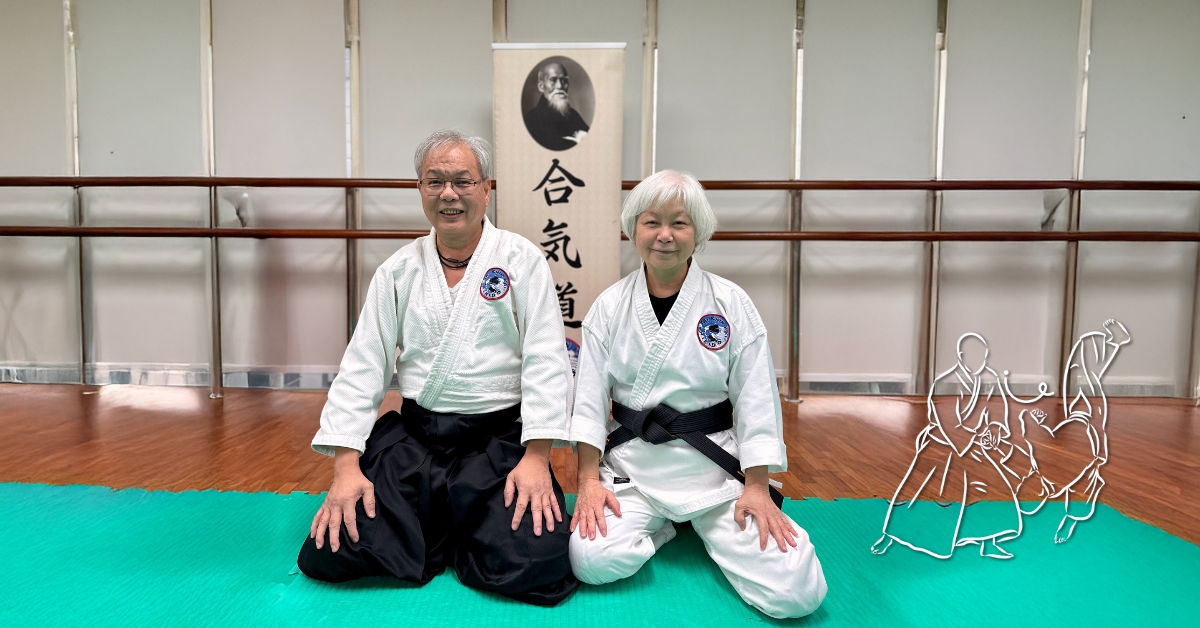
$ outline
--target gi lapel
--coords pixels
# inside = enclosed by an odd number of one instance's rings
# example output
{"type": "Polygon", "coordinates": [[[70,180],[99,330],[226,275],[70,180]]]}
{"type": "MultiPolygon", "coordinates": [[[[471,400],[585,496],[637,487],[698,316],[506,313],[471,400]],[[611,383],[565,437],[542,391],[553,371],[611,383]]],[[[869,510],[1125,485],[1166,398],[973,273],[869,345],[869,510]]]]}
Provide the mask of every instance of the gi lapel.
{"type": "Polygon", "coordinates": [[[654,386],[657,375],[681,330],[687,322],[692,304],[701,287],[702,272],[694,258],[680,292],[667,317],[660,327],[650,302],[643,266],[635,284],[633,297],[636,311],[648,344],[646,353],[640,366],[631,391],[630,407],[639,410],[644,408],[647,399],[654,386]]]}
{"type": "Polygon", "coordinates": [[[451,305],[449,290],[446,284],[439,256],[436,247],[435,232],[432,228],[429,237],[423,242],[422,251],[422,258],[424,269],[424,289],[429,298],[423,301],[432,308],[437,327],[436,332],[439,337],[444,337],[447,327],[451,305]]]}
{"type": "Polygon", "coordinates": [[[453,370],[454,363],[460,351],[463,340],[472,336],[476,312],[482,298],[479,294],[479,288],[484,274],[491,266],[500,239],[496,230],[485,217],[483,234],[460,283],[461,287],[454,303],[450,308],[449,292],[441,270],[441,265],[431,237],[425,252],[426,266],[431,269],[426,280],[436,284],[436,290],[433,302],[440,305],[439,322],[445,321],[441,331],[441,341],[438,347],[426,382],[417,398],[418,405],[427,408],[433,408],[453,370]]]}

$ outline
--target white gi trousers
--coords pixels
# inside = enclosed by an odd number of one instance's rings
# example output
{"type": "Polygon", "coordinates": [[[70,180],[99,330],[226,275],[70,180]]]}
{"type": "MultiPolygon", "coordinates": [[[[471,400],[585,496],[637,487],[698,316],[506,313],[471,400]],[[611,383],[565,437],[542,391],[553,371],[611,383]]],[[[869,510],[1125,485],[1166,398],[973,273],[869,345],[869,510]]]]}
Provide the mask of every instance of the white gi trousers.
{"type": "MultiPolygon", "coordinates": [[[[776,618],[793,618],[808,615],[817,609],[826,595],[827,587],[820,562],[805,530],[788,518],[798,532],[797,547],[781,552],[773,537],[769,538],[766,550],[760,550],[759,529],[754,517],[747,517],[747,530],[742,530],[734,519],[735,499],[687,515],[673,521],[689,521],[702,540],[708,554],[717,564],[740,597],[766,615],[776,618]]],[[[589,584],[604,584],[632,576],[666,543],[676,536],[671,516],[658,508],[634,487],[616,493],[622,514],[620,518],[606,508],[607,536],[598,535],[593,541],[572,533],[569,552],[572,569],[578,579],[589,584]]]]}

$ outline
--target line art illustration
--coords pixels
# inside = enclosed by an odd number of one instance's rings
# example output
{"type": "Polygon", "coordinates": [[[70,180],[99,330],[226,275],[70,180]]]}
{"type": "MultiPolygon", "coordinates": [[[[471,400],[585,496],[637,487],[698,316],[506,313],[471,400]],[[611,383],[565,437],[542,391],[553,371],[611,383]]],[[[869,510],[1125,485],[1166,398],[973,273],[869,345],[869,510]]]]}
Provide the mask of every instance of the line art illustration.
{"type": "Polygon", "coordinates": [[[1101,380],[1121,348],[1132,339],[1123,324],[1109,318],[1102,330],[1082,334],[1073,346],[1061,380],[1062,421],[1056,421],[1040,408],[1021,408],[1015,419],[1010,416],[1014,406],[1030,406],[1055,394],[1042,382],[1035,397],[1024,400],[1011,392],[1007,371],[998,374],[988,363],[989,348],[983,336],[969,331],[957,339],[957,364],[934,378],[927,396],[927,424],[916,437],[914,458],[890,501],[881,536],[870,549],[874,554],[884,554],[894,542],[939,559],[949,559],[957,548],[977,544],[981,556],[1007,560],[1013,556],[1000,545],[1021,535],[1024,517],[1038,513],[1049,500],[1062,499],[1064,512],[1055,534],[1055,544],[1070,540],[1078,523],[1092,517],[1104,480],[1099,472],[1109,457],[1106,427],[1109,411],[1101,380]],[[1052,442],[1071,433],[1071,443],[1085,443],[1090,450],[1073,452],[1089,462],[1045,474],[1039,466],[1034,442],[1052,442]],[[972,515],[972,505],[987,499],[1011,502],[1013,509],[1000,520],[972,515]],[[934,398],[934,389],[942,389],[954,401],[952,414],[944,401],[939,411],[934,398]],[[1037,503],[1031,509],[1022,508],[1021,499],[1037,503]]]}

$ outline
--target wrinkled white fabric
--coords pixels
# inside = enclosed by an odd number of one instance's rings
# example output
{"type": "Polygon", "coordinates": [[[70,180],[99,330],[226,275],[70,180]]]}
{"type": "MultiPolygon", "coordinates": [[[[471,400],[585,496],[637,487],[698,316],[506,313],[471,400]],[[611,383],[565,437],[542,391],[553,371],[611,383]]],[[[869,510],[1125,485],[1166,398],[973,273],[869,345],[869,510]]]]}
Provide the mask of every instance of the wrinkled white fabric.
{"type": "Polygon", "coordinates": [[[570,371],[560,310],[551,272],[541,251],[525,238],[494,227],[486,219],[482,236],[452,301],[435,247],[433,232],[403,247],[377,269],[368,290],[364,307],[321,415],[321,426],[311,444],[314,450],[331,456],[335,445],[363,451],[395,367],[402,395],[435,412],[486,413],[521,403],[522,443],[535,439],[568,439],[570,371]],[[482,284],[490,269],[500,269],[508,278],[507,292],[495,299],[485,298],[482,284]]]}
{"type": "MultiPolygon", "coordinates": [[[[735,284],[703,270],[693,261],[675,303],[660,327],[651,305],[643,268],[636,271],[602,293],[585,318],[570,437],[603,450],[608,433],[619,426],[609,416],[610,400],[638,411],[663,404],[688,413],[729,399],[734,407],[734,428],[707,436],[739,460],[742,469],[766,465],[771,472],[787,470],[779,397],[764,325],[749,297],[735,284]],[[716,337],[703,335],[715,325],[716,337]]],[[[797,547],[782,553],[772,539],[765,551],[760,550],[757,522],[751,516],[744,532],[735,524],[734,507],[745,486],[681,439],[654,445],[636,438],[605,453],[599,472],[603,485],[617,494],[623,517],[606,510],[608,535],[591,540],[572,535],[570,552],[573,569],[579,580],[598,585],[633,575],[661,546],[675,536],[671,521],[691,521],[707,550],[742,599],[771,617],[799,617],[813,612],[824,599],[827,587],[819,560],[806,532],[798,525],[797,547]]]]}
{"type": "MultiPolygon", "coordinates": [[[[651,307],[643,269],[638,269],[602,293],[585,318],[570,439],[603,449],[608,433],[619,426],[609,417],[610,399],[639,411],[664,403],[683,413],[708,407],[728,399],[734,404],[735,427],[708,437],[740,460],[742,468],[766,465],[771,473],[786,470],[787,464],[778,391],[765,329],[758,312],[744,291],[735,284],[703,270],[693,261],[675,303],[661,327],[651,307]],[[701,319],[710,313],[722,316],[730,329],[724,346],[715,350],[703,345],[697,332],[701,319]]],[[[744,486],[699,452],[679,439],[658,445],[634,439],[605,454],[601,475],[629,478],[630,482],[615,485],[617,490],[638,489],[658,507],[673,516],[683,516],[739,497],[744,486]]]]}
{"type": "MultiPolygon", "coordinates": [[[[822,602],[828,590],[821,565],[806,531],[789,518],[799,534],[796,547],[781,552],[773,538],[769,539],[766,550],[761,549],[757,520],[748,516],[746,530],[740,529],[734,519],[734,499],[694,514],[688,517],[708,552],[741,598],[765,614],[777,618],[801,617],[812,613],[822,602]]],[[[604,584],[631,576],[676,534],[669,515],[658,509],[636,489],[618,493],[622,516],[618,517],[606,509],[607,536],[597,535],[596,539],[581,539],[578,534],[571,535],[570,560],[576,577],[588,584],[604,584]]]]}

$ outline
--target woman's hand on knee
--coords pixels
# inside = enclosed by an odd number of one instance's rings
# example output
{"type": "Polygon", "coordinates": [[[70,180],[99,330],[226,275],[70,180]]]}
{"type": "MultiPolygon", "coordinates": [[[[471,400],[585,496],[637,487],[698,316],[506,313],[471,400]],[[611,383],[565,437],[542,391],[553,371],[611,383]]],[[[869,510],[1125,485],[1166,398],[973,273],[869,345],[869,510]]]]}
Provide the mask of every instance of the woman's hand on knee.
{"type": "Polygon", "coordinates": [[[742,530],[747,528],[746,515],[752,515],[758,524],[761,550],[766,550],[769,536],[774,538],[782,552],[786,552],[788,546],[796,547],[798,532],[771,499],[765,466],[751,468],[746,470],[746,489],[735,504],[734,519],[742,530]]]}
{"type": "Polygon", "coordinates": [[[359,542],[359,536],[356,523],[356,505],[359,500],[363,500],[365,513],[371,518],[376,517],[374,485],[363,475],[358,465],[358,451],[339,447],[335,462],[335,469],[333,482],[321,507],[316,514],[310,527],[310,537],[315,539],[315,544],[318,549],[323,547],[326,530],[329,534],[329,543],[331,551],[336,552],[340,546],[339,538],[341,525],[344,521],[350,541],[359,542]]]}
{"type": "Polygon", "coordinates": [[[603,536],[607,536],[606,517],[604,511],[606,505],[617,517],[621,516],[619,501],[613,492],[605,488],[598,478],[579,479],[571,529],[573,533],[577,528],[581,538],[595,539],[597,531],[603,536]]]}

